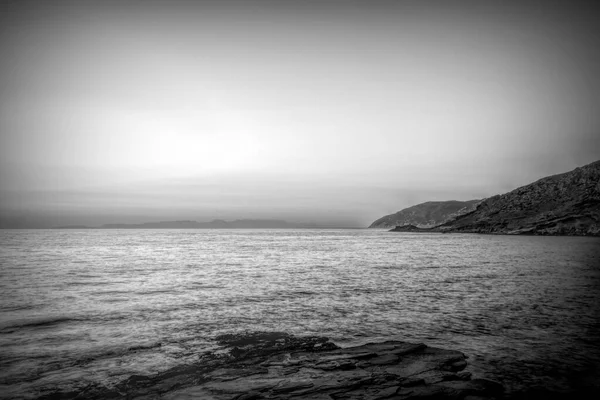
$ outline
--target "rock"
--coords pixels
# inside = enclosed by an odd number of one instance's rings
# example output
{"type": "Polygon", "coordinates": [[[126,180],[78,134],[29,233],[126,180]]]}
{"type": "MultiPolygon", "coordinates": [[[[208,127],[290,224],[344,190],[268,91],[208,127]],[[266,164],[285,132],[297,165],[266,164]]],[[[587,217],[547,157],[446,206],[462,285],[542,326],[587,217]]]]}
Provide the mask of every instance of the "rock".
{"type": "Polygon", "coordinates": [[[333,370],[337,369],[344,370],[350,370],[356,368],[356,363],[351,360],[347,360],[331,361],[320,362],[314,366],[316,368],[324,370],[333,370]]]}
{"type": "Polygon", "coordinates": [[[451,362],[451,363],[442,367],[442,369],[449,371],[460,371],[464,369],[467,365],[466,361],[462,360],[458,360],[458,361],[451,362]]]}
{"type": "Polygon", "coordinates": [[[525,235],[579,235],[600,236],[600,160],[569,172],[544,178],[510,192],[485,199],[471,212],[436,227],[433,231],[448,232],[462,232],[525,235]]]}
{"type": "Polygon", "coordinates": [[[375,397],[376,400],[385,399],[387,399],[394,396],[400,388],[399,386],[393,386],[386,388],[382,389],[377,393],[377,397],[375,397]]]}
{"type": "Polygon", "coordinates": [[[421,228],[410,224],[408,225],[399,225],[388,231],[393,232],[430,232],[429,228],[421,228]]]}
{"type": "Polygon", "coordinates": [[[399,360],[398,356],[390,353],[390,354],[379,355],[378,357],[373,358],[369,359],[368,363],[372,365],[382,365],[397,364],[399,360]]]}
{"type": "Polygon", "coordinates": [[[483,200],[475,200],[467,202],[429,202],[420,204],[381,218],[371,224],[370,228],[395,228],[390,231],[399,232],[485,233],[494,234],[527,235],[557,235],[600,236],[600,160],[572,171],[544,178],[530,184],[501,195],[496,195],[483,200]]]}
{"type": "MultiPolygon", "coordinates": [[[[494,382],[481,379],[470,380],[470,373],[455,372],[466,367],[465,355],[459,352],[398,341],[390,341],[347,348],[340,348],[322,337],[296,337],[283,333],[250,332],[245,334],[223,335],[216,339],[230,351],[220,355],[205,353],[198,364],[174,368],[154,376],[133,376],[117,386],[118,390],[99,390],[84,393],[87,399],[144,399],[159,398],[176,399],[197,398],[217,400],[291,399],[412,399],[421,398],[451,399],[472,396],[492,398],[502,392],[502,386],[494,382]]],[[[69,393],[72,399],[78,395],[69,393]]]]}
{"type": "Polygon", "coordinates": [[[263,398],[260,392],[252,391],[251,392],[244,394],[241,395],[235,398],[235,400],[254,400],[263,398]]]}
{"type": "Polygon", "coordinates": [[[450,201],[435,201],[422,203],[402,210],[394,214],[387,215],[373,222],[368,228],[392,228],[396,226],[413,226],[413,228],[430,228],[439,225],[466,213],[473,211],[477,204],[482,200],[458,201],[452,200],[450,201]]]}
{"type": "Polygon", "coordinates": [[[281,383],[277,386],[271,389],[274,394],[286,393],[298,391],[302,391],[302,389],[310,388],[314,386],[313,382],[309,380],[302,380],[296,381],[292,380],[285,382],[281,383]]]}
{"type": "Polygon", "coordinates": [[[404,380],[401,381],[401,383],[402,387],[407,388],[407,387],[420,386],[425,385],[425,380],[422,378],[416,378],[412,377],[414,378],[408,378],[404,380]]]}
{"type": "Polygon", "coordinates": [[[472,374],[470,372],[466,371],[462,371],[457,374],[456,373],[457,379],[462,380],[467,380],[471,379],[472,374]]]}

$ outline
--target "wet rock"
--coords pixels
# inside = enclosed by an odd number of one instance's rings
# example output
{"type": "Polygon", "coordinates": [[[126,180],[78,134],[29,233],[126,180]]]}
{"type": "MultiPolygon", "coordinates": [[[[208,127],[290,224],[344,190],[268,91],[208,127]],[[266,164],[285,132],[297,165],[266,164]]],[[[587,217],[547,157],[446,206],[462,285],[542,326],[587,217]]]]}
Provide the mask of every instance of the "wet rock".
{"type": "Polygon", "coordinates": [[[459,360],[452,362],[449,364],[442,367],[444,369],[450,371],[460,371],[464,369],[467,365],[466,361],[462,360],[459,360]]]}
{"type": "Polygon", "coordinates": [[[414,378],[409,378],[402,381],[402,387],[411,387],[416,386],[425,385],[425,380],[422,378],[416,378],[412,377],[414,378]]]}
{"type": "Polygon", "coordinates": [[[252,391],[252,392],[244,394],[241,395],[235,398],[235,400],[257,400],[263,398],[260,392],[252,391]]]}
{"type": "Polygon", "coordinates": [[[378,391],[377,395],[378,396],[374,398],[377,400],[384,399],[388,399],[396,395],[397,391],[401,388],[398,386],[390,386],[392,387],[385,388],[378,391]]]}
{"type": "Polygon", "coordinates": [[[467,380],[471,379],[472,374],[470,372],[466,371],[462,371],[457,374],[456,375],[459,380],[467,380]]]}
{"type": "Polygon", "coordinates": [[[284,382],[277,386],[272,389],[272,392],[276,394],[282,393],[286,393],[298,391],[302,391],[302,389],[310,388],[314,386],[314,383],[309,380],[302,380],[298,381],[294,381],[284,382]]]}
{"type": "Polygon", "coordinates": [[[89,392],[85,397],[96,399],[148,399],[155,398],[178,399],[247,400],[262,399],[305,399],[320,400],[345,399],[461,399],[470,396],[482,398],[496,398],[502,394],[502,385],[482,379],[471,380],[468,372],[459,372],[466,367],[465,355],[457,351],[428,347],[423,344],[390,341],[347,348],[340,348],[325,338],[315,337],[295,337],[284,333],[270,332],[252,332],[243,334],[219,336],[218,341],[230,351],[220,355],[204,354],[198,364],[175,368],[154,376],[133,376],[116,386],[118,390],[89,392]]]}
{"type": "Polygon", "coordinates": [[[380,365],[397,364],[399,360],[399,357],[394,354],[385,354],[369,360],[368,363],[372,365],[380,365]]]}
{"type": "Polygon", "coordinates": [[[314,366],[316,368],[326,370],[333,370],[337,369],[344,370],[350,370],[356,368],[356,363],[351,360],[344,359],[346,360],[320,362],[314,366]]]}

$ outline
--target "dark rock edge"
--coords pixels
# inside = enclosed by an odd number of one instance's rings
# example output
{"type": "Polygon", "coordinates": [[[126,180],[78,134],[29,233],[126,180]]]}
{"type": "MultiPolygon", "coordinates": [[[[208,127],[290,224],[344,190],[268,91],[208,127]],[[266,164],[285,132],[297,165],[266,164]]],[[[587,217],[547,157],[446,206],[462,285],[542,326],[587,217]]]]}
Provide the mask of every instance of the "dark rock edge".
{"type": "Polygon", "coordinates": [[[179,366],[152,376],[134,375],[111,388],[99,385],[91,385],[79,391],[65,392],[57,391],[41,396],[38,400],[71,399],[224,399],[230,400],[277,399],[461,399],[469,400],[483,399],[590,398],[584,393],[552,393],[540,388],[506,397],[502,384],[485,379],[471,379],[471,373],[464,370],[467,365],[466,356],[458,351],[429,347],[425,345],[398,341],[387,341],[346,348],[340,348],[325,337],[312,336],[298,337],[283,332],[244,332],[218,336],[215,340],[227,350],[219,353],[207,352],[202,354],[199,361],[191,365],[179,366]]]}

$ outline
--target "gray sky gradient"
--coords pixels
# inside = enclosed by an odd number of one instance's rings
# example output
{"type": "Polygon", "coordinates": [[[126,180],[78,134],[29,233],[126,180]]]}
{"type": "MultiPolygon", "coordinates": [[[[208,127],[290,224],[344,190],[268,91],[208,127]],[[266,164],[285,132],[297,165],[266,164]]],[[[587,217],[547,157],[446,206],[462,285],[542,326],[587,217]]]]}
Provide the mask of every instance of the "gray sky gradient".
{"type": "Polygon", "coordinates": [[[280,218],[364,227],[376,218],[422,201],[481,198],[504,192],[547,175],[563,172],[600,159],[600,80],[600,39],[595,24],[600,14],[587,3],[565,2],[559,7],[550,2],[515,2],[511,5],[482,1],[248,1],[239,2],[71,1],[2,3],[0,46],[0,218],[24,218],[35,224],[135,222],[165,218],[280,218]]]}

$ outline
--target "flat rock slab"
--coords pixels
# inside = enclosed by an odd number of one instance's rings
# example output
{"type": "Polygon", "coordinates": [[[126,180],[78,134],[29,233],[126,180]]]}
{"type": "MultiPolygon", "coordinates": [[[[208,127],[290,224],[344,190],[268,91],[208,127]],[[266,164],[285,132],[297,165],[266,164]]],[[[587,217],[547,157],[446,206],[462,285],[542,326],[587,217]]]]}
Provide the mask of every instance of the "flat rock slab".
{"type": "Polygon", "coordinates": [[[466,356],[461,352],[430,347],[420,344],[390,341],[341,349],[324,337],[297,337],[282,333],[251,332],[242,334],[221,336],[216,339],[227,351],[221,354],[206,353],[198,364],[176,368],[151,377],[134,376],[111,389],[100,387],[87,388],[85,392],[54,393],[43,397],[49,399],[89,398],[94,399],[185,399],[240,400],[265,399],[312,399],[316,400],[349,399],[460,399],[470,398],[491,399],[502,397],[503,389],[499,383],[482,379],[471,380],[470,373],[462,371],[466,366],[466,356]]]}

